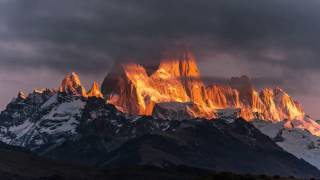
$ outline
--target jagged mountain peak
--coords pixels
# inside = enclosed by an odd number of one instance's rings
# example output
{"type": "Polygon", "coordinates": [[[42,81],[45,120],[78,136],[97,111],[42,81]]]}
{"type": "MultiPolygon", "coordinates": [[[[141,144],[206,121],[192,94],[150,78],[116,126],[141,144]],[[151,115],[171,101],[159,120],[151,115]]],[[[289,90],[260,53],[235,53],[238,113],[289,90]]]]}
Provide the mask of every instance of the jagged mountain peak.
{"type": "Polygon", "coordinates": [[[90,90],[88,91],[87,95],[88,97],[92,97],[103,98],[104,97],[100,90],[99,84],[95,81],[94,81],[90,90]]]}
{"type": "Polygon", "coordinates": [[[84,87],[81,83],[79,76],[74,72],[70,73],[72,74],[67,74],[64,79],[63,79],[61,84],[59,88],[59,92],[68,94],[78,96],[87,96],[86,91],[84,87]]]}
{"type": "Polygon", "coordinates": [[[159,74],[164,72],[168,74],[168,77],[173,78],[187,78],[189,77],[196,78],[200,77],[200,75],[198,67],[196,63],[195,57],[191,52],[185,51],[184,52],[167,55],[165,55],[160,63],[159,67],[154,76],[159,76],[159,74]]]}
{"type": "Polygon", "coordinates": [[[278,96],[282,97],[285,96],[289,96],[289,94],[282,89],[283,88],[277,87],[273,89],[275,95],[278,96]]]}
{"type": "Polygon", "coordinates": [[[264,119],[270,121],[280,121],[284,119],[291,119],[303,117],[304,113],[299,104],[294,101],[285,91],[279,88],[272,89],[268,88],[259,91],[256,89],[248,76],[233,77],[227,85],[222,85],[206,86],[201,79],[194,55],[189,51],[183,51],[165,54],[163,59],[160,63],[159,67],[150,77],[143,66],[136,64],[123,65],[123,75],[118,73],[116,79],[110,74],[104,81],[113,83],[112,87],[104,82],[103,89],[108,89],[108,93],[104,96],[120,110],[129,113],[134,114],[151,115],[153,111],[156,104],[163,103],[188,103],[193,105],[188,105],[188,112],[194,117],[214,118],[219,109],[230,108],[241,109],[241,116],[249,121],[256,119],[264,119]]]}
{"type": "Polygon", "coordinates": [[[173,102],[185,103],[188,102],[194,102],[196,108],[191,111],[201,117],[206,117],[209,113],[211,118],[212,116],[211,110],[204,113],[206,103],[202,95],[205,85],[198,81],[200,77],[199,71],[194,56],[189,52],[182,52],[181,54],[177,53],[168,55],[164,55],[163,59],[160,63],[159,67],[153,74],[149,76],[146,69],[141,65],[132,63],[123,65],[121,73],[114,73],[107,76],[104,81],[102,89],[109,102],[125,112],[134,114],[151,115],[154,107],[156,103],[173,102]],[[111,87],[108,87],[108,82],[115,84],[111,87]]]}
{"type": "Polygon", "coordinates": [[[26,99],[26,96],[24,92],[23,91],[19,91],[17,96],[19,100],[20,99],[26,99]]]}

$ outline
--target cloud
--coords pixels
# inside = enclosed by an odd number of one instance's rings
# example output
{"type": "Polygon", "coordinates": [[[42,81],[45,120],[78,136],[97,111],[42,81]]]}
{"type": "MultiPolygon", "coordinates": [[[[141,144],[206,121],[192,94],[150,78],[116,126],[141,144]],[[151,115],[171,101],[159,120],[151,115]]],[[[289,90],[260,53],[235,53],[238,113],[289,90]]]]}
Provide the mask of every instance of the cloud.
{"type": "Polygon", "coordinates": [[[177,41],[188,42],[200,55],[206,52],[241,53],[246,55],[249,60],[256,61],[264,61],[294,68],[300,67],[313,68],[319,68],[317,58],[319,47],[319,36],[320,24],[318,18],[320,14],[318,1],[312,0],[306,3],[299,0],[267,1],[259,0],[255,1],[221,0],[203,0],[199,1],[185,0],[178,1],[162,0],[121,1],[111,0],[94,0],[89,2],[84,0],[69,0],[58,2],[36,0],[24,1],[13,0],[3,2],[1,15],[5,23],[6,31],[0,34],[2,43],[12,42],[19,52],[19,44],[28,44],[29,48],[38,50],[35,55],[33,51],[33,56],[22,50],[25,56],[11,57],[2,58],[9,65],[15,66],[20,65],[13,61],[22,61],[21,66],[38,64],[55,68],[57,70],[65,69],[63,65],[67,64],[81,71],[95,72],[97,69],[102,71],[111,61],[125,61],[131,59],[146,61],[157,60],[162,50],[176,46],[177,41]],[[264,56],[264,51],[272,49],[278,49],[289,55],[287,60],[279,61],[264,56]],[[300,58],[304,58],[304,64],[300,58]]]}
{"type": "Polygon", "coordinates": [[[36,72],[39,68],[47,69],[58,74],[75,71],[88,76],[102,76],[111,70],[114,63],[129,61],[135,61],[147,64],[157,64],[163,51],[170,49],[178,48],[180,44],[186,44],[192,48],[198,57],[202,73],[207,77],[228,77],[246,74],[256,79],[265,79],[265,84],[280,84],[290,91],[296,93],[320,93],[320,84],[316,82],[315,77],[320,68],[319,56],[320,50],[320,10],[319,0],[311,0],[307,2],[299,0],[240,0],[181,0],[177,1],[167,0],[65,0],[61,1],[39,0],[20,1],[16,0],[0,1],[0,70],[13,70],[18,73],[20,68],[36,72]],[[311,88],[307,88],[311,81],[316,83],[311,88]]]}

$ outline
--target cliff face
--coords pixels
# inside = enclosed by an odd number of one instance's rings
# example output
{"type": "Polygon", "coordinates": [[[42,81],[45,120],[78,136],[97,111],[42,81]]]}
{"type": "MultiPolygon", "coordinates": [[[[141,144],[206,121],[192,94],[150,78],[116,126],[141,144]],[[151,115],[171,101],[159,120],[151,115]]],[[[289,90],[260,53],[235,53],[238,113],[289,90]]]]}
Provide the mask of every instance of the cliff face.
{"type": "Polygon", "coordinates": [[[79,76],[75,73],[73,71],[73,73],[66,75],[67,76],[63,79],[61,84],[59,88],[59,92],[64,93],[71,95],[78,96],[87,96],[86,90],[85,90],[84,86],[82,86],[79,76]]]}
{"type": "Polygon", "coordinates": [[[259,91],[254,88],[249,78],[245,76],[238,78],[232,78],[228,85],[220,85],[206,86],[201,79],[200,73],[196,63],[195,57],[190,52],[185,52],[171,56],[164,57],[156,71],[152,74],[148,75],[146,70],[143,66],[135,64],[127,64],[122,66],[117,70],[117,74],[113,73],[107,76],[102,87],[103,92],[109,103],[113,104],[121,111],[133,114],[146,115],[151,115],[156,104],[171,103],[182,103],[190,116],[195,117],[213,118],[217,116],[217,110],[229,108],[240,109],[240,116],[249,121],[258,118],[273,121],[280,121],[286,119],[290,120],[303,117],[304,113],[300,105],[291,98],[286,92],[279,88],[272,89],[266,88],[259,91]]]}
{"type": "Polygon", "coordinates": [[[99,84],[95,81],[94,81],[91,88],[87,93],[88,98],[89,97],[92,97],[103,98],[103,95],[100,90],[99,84]]]}

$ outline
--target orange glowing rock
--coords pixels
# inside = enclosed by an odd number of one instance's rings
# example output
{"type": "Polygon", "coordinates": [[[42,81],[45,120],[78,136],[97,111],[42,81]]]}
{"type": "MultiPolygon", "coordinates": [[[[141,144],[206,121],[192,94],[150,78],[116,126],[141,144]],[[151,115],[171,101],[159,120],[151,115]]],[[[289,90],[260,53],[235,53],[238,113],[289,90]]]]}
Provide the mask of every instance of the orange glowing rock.
{"type": "Polygon", "coordinates": [[[174,54],[166,54],[160,64],[157,70],[149,76],[146,70],[143,66],[135,64],[127,64],[119,67],[116,73],[112,73],[107,76],[102,87],[103,92],[109,103],[113,104],[121,111],[133,114],[146,115],[152,115],[155,107],[158,111],[162,111],[166,108],[171,108],[173,104],[180,103],[184,106],[177,106],[179,111],[174,116],[185,116],[187,114],[193,117],[201,117],[209,119],[216,117],[218,109],[239,109],[240,116],[249,121],[256,119],[263,119],[271,121],[278,121],[286,119],[292,120],[305,115],[299,104],[292,100],[289,95],[279,88],[273,89],[262,89],[260,93],[253,86],[249,78],[245,76],[238,78],[232,78],[229,85],[221,86],[222,85],[206,86],[202,80],[193,54],[189,52],[182,52],[174,54]],[[180,109],[185,109],[188,113],[182,113],[180,109]]]}
{"type": "Polygon", "coordinates": [[[90,97],[104,98],[104,97],[100,90],[98,83],[95,81],[94,81],[92,86],[90,90],[88,91],[87,96],[90,97]]]}
{"type": "Polygon", "coordinates": [[[237,91],[237,90],[227,86],[222,86],[215,85],[207,87],[206,92],[207,95],[211,106],[217,109],[222,109],[230,107],[234,108],[238,108],[241,107],[240,99],[239,95],[239,91],[237,91]]]}
{"type": "Polygon", "coordinates": [[[81,96],[85,97],[87,96],[85,88],[82,85],[79,77],[76,73],[72,72],[71,74],[66,75],[66,76],[63,80],[59,88],[59,92],[64,93],[70,94],[76,96],[81,96]]]}
{"type": "Polygon", "coordinates": [[[120,110],[134,114],[147,115],[151,115],[155,104],[166,102],[181,102],[179,103],[193,102],[195,105],[189,108],[192,113],[199,117],[214,117],[213,109],[209,107],[209,103],[206,102],[205,86],[200,79],[200,75],[193,56],[189,53],[188,53],[167,57],[161,62],[158,69],[153,74],[149,76],[146,71],[145,68],[139,65],[131,64],[122,65],[122,70],[117,75],[112,74],[106,78],[104,84],[114,84],[114,89],[110,92],[107,87],[102,90],[108,98],[108,102],[113,104],[120,110]]]}
{"type": "Polygon", "coordinates": [[[276,88],[275,90],[274,88],[275,98],[275,103],[277,104],[279,111],[281,120],[285,118],[290,120],[300,116],[303,116],[304,114],[304,113],[300,105],[296,102],[285,92],[281,89],[280,88],[276,88]]]}

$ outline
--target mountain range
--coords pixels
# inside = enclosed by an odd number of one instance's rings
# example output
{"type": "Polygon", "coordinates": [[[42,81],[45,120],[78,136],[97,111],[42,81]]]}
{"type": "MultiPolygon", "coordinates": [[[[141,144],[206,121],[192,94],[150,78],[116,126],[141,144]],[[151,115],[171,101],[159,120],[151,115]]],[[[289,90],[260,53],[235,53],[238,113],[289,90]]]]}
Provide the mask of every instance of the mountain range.
{"type": "Polygon", "coordinates": [[[267,88],[262,89],[260,92],[254,88],[248,77],[233,78],[225,85],[207,85],[201,80],[201,76],[194,56],[189,52],[171,53],[164,56],[158,68],[152,72],[137,64],[126,64],[117,68],[114,73],[109,74],[105,79],[102,86],[102,91],[109,103],[113,104],[120,110],[131,114],[148,115],[152,115],[154,107],[158,104],[177,102],[186,106],[187,112],[192,118],[197,117],[203,117],[208,119],[217,117],[216,112],[219,109],[231,108],[240,110],[240,116],[248,120],[259,118],[274,121],[280,121],[286,119],[294,119],[303,117],[305,113],[299,103],[295,102],[287,93],[280,88],[271,89],[267,88]]]}
{"type": "Polygon", "coordinates": [[[127,168],[139,165],[151,165],[164,168],[182,165],[193,167],[218,171],[228,171],[238,173],[262,174],[304,177],[320,177],[320,138],[320,125],[314,120],[307,116],[300,104],[279,87],[273,89],[267,88],[256,90],[247,76],[232,79],[225,85],[208,85],[203,82],[193,54],[189,52],[165,54],[157,70],[149,70],[138,64],[128,64],[120,65],[106,77],[100,88],[96,81],[88,92],[81,83],[79,76],[75,73],[71,73],[63,79],[59,88],[38,90],[26,95],[22,92],[8,104],[4,111],[0,115],[0,140],[9,145],[24,148],[43,158],[101,168],[127,168]]]}

